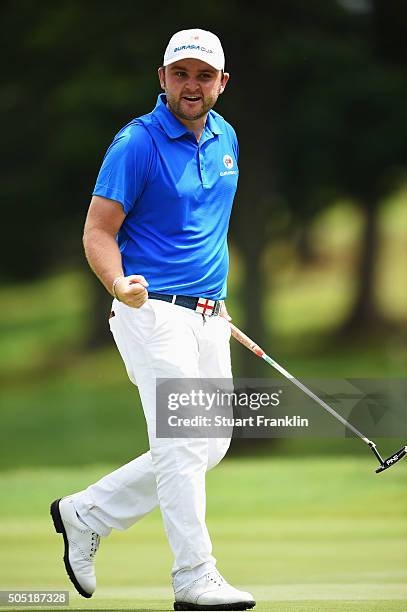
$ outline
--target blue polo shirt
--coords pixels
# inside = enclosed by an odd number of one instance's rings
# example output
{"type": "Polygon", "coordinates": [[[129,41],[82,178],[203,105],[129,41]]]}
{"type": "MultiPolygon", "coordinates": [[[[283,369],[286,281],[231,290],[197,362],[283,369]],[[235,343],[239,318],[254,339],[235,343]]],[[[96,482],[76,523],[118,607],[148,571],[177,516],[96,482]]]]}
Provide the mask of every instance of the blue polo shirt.
{"type": "Polygon", "coordinates": [[[217,112],[210,111],[199,144],[196,138],[167,108],[165,95],[161,94],[153,111],[130,122],[116,135],[105,156],[93,194],[121,202],[126,216],[117,237],[125,275],[142,274],[149,283],[149,291],[221,299],[226,298],[228,263],[227,230],[238,179],[238,146],[235,131],[217,112]]]}

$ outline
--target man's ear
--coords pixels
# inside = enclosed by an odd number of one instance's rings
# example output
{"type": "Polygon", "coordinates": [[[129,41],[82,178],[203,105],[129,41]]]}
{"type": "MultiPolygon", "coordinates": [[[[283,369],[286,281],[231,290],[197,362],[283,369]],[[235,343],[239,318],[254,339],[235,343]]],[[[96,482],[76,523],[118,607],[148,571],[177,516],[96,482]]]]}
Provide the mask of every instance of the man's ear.
{"type": "Polygon", "coordinates": [[[228,73],[224,73],[222,77],[222,78],[219,89],[219,94],[223,93],[223,92],[230,77],[230,74],[228,73]]]}
{"type": "Polygon", "coordinates": [[[161,88],[164,90],[165,90],[165,68],[161,66],[161,67],[158,68],[158,75],[160,83],[161,88]]]}

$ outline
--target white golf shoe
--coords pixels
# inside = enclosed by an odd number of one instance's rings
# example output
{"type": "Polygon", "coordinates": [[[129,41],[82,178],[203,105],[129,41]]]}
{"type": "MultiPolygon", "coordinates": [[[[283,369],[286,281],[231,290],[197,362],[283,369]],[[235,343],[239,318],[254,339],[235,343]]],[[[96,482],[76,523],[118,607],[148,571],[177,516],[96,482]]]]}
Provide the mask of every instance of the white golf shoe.
{"type": "Polygon", "coordinates": [[[82,522],[78,517],[73,504],[72,498],[68,497],[55,500],[51,505],[50,511],[54,524],[57,533],[62,533],[64,541],[64,564],[69,577],[77,590],[83,597],[90,598],[96,589],[96,578],[94,569],[93,560],[99,545],[100,540],[100,536],[93,531],[82,522]]]}
{"type": "Polygon", "coordinates": [[[174,610],[244,610],[253,608],[256,602],[250,593],[237,590],[226,582],[217,570],[213,570],[196,580],[179,591],[175,593],[174,610]]]}

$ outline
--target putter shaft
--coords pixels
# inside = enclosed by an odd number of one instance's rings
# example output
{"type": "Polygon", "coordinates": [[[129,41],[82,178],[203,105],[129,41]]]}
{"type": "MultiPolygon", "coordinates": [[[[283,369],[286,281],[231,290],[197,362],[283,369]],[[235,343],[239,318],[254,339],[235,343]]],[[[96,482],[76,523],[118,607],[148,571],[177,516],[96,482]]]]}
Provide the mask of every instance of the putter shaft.
{"type": "Polygon", "coordinates": [[[367,444],[381,465],[376,469],[376,473],[380,473],[395,464],[407,455],[407,445],[386,459],[383,459],[378,450],[375,443],[367,438],[367,437],[309,389],[274,360],[258,345],[239,329],[234,324],[230,323],[231,331],[233,337],[280,373],[304,392],[308,396],[312,399],[364,442],[367,444]]]}
{"type": "MultiPolygon", "coordinates": [[[[321,399],[268,355],[265,352],[260,346],[255,343],[245,334],[233,324],[230,322],[231,331],[234,338],[265,361],[304,392],[308,396],[319,404],[322,408],[328,412],[372,448],[373,452],[376,447],[376,445],[371,441],[361,432],[339,414],[325,402],[321,399]]],[[[376,451],[376,455],[379,459],[380,455],[376,451]]],[[[380,458],[380,462],[384,461],[380,458]]]]}

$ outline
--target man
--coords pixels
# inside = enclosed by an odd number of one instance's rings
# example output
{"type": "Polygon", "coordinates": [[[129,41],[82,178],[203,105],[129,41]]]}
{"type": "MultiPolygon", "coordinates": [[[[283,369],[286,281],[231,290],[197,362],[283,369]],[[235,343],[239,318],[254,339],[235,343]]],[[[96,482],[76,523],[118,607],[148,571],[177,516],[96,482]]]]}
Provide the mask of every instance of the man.
{"type": "Polygon", "coordinates": [[[211,32],[195,29],[178,32],[170,40],[158,76],[163,90],[153,111],[132,121],[117,134],[104,159],[93,194],[84,230],[84,247],[90,266],[114,298],[110,326],[131,381],[138,386],[148,429],[150,451],[80,492],[53,502],[51,512],[57,532],[64,536],[66,569],[78,592],[85,597],[91,597],[96,587],[93,559],[101,536],[107,536],[113,528],[123,530],[132,525],[159,504],[174,559],[172,574],[175,597],[174,607],[179,610],[214,609],[243,610],[255,606],[253,595],[231,587],[216,570],[211,543],[205,522],[205,472],[219,462],[227,451],[229,439],[160,438],[156,436],[156,378],[231,378],[229,343],[230,328],[224,303],[228,267],[227,230],[237,182],[238,146],[234,130],[221,116],[211,110],[228,82],[229,74],[224,71],[224,55],[219,39],[211,32]]]}

